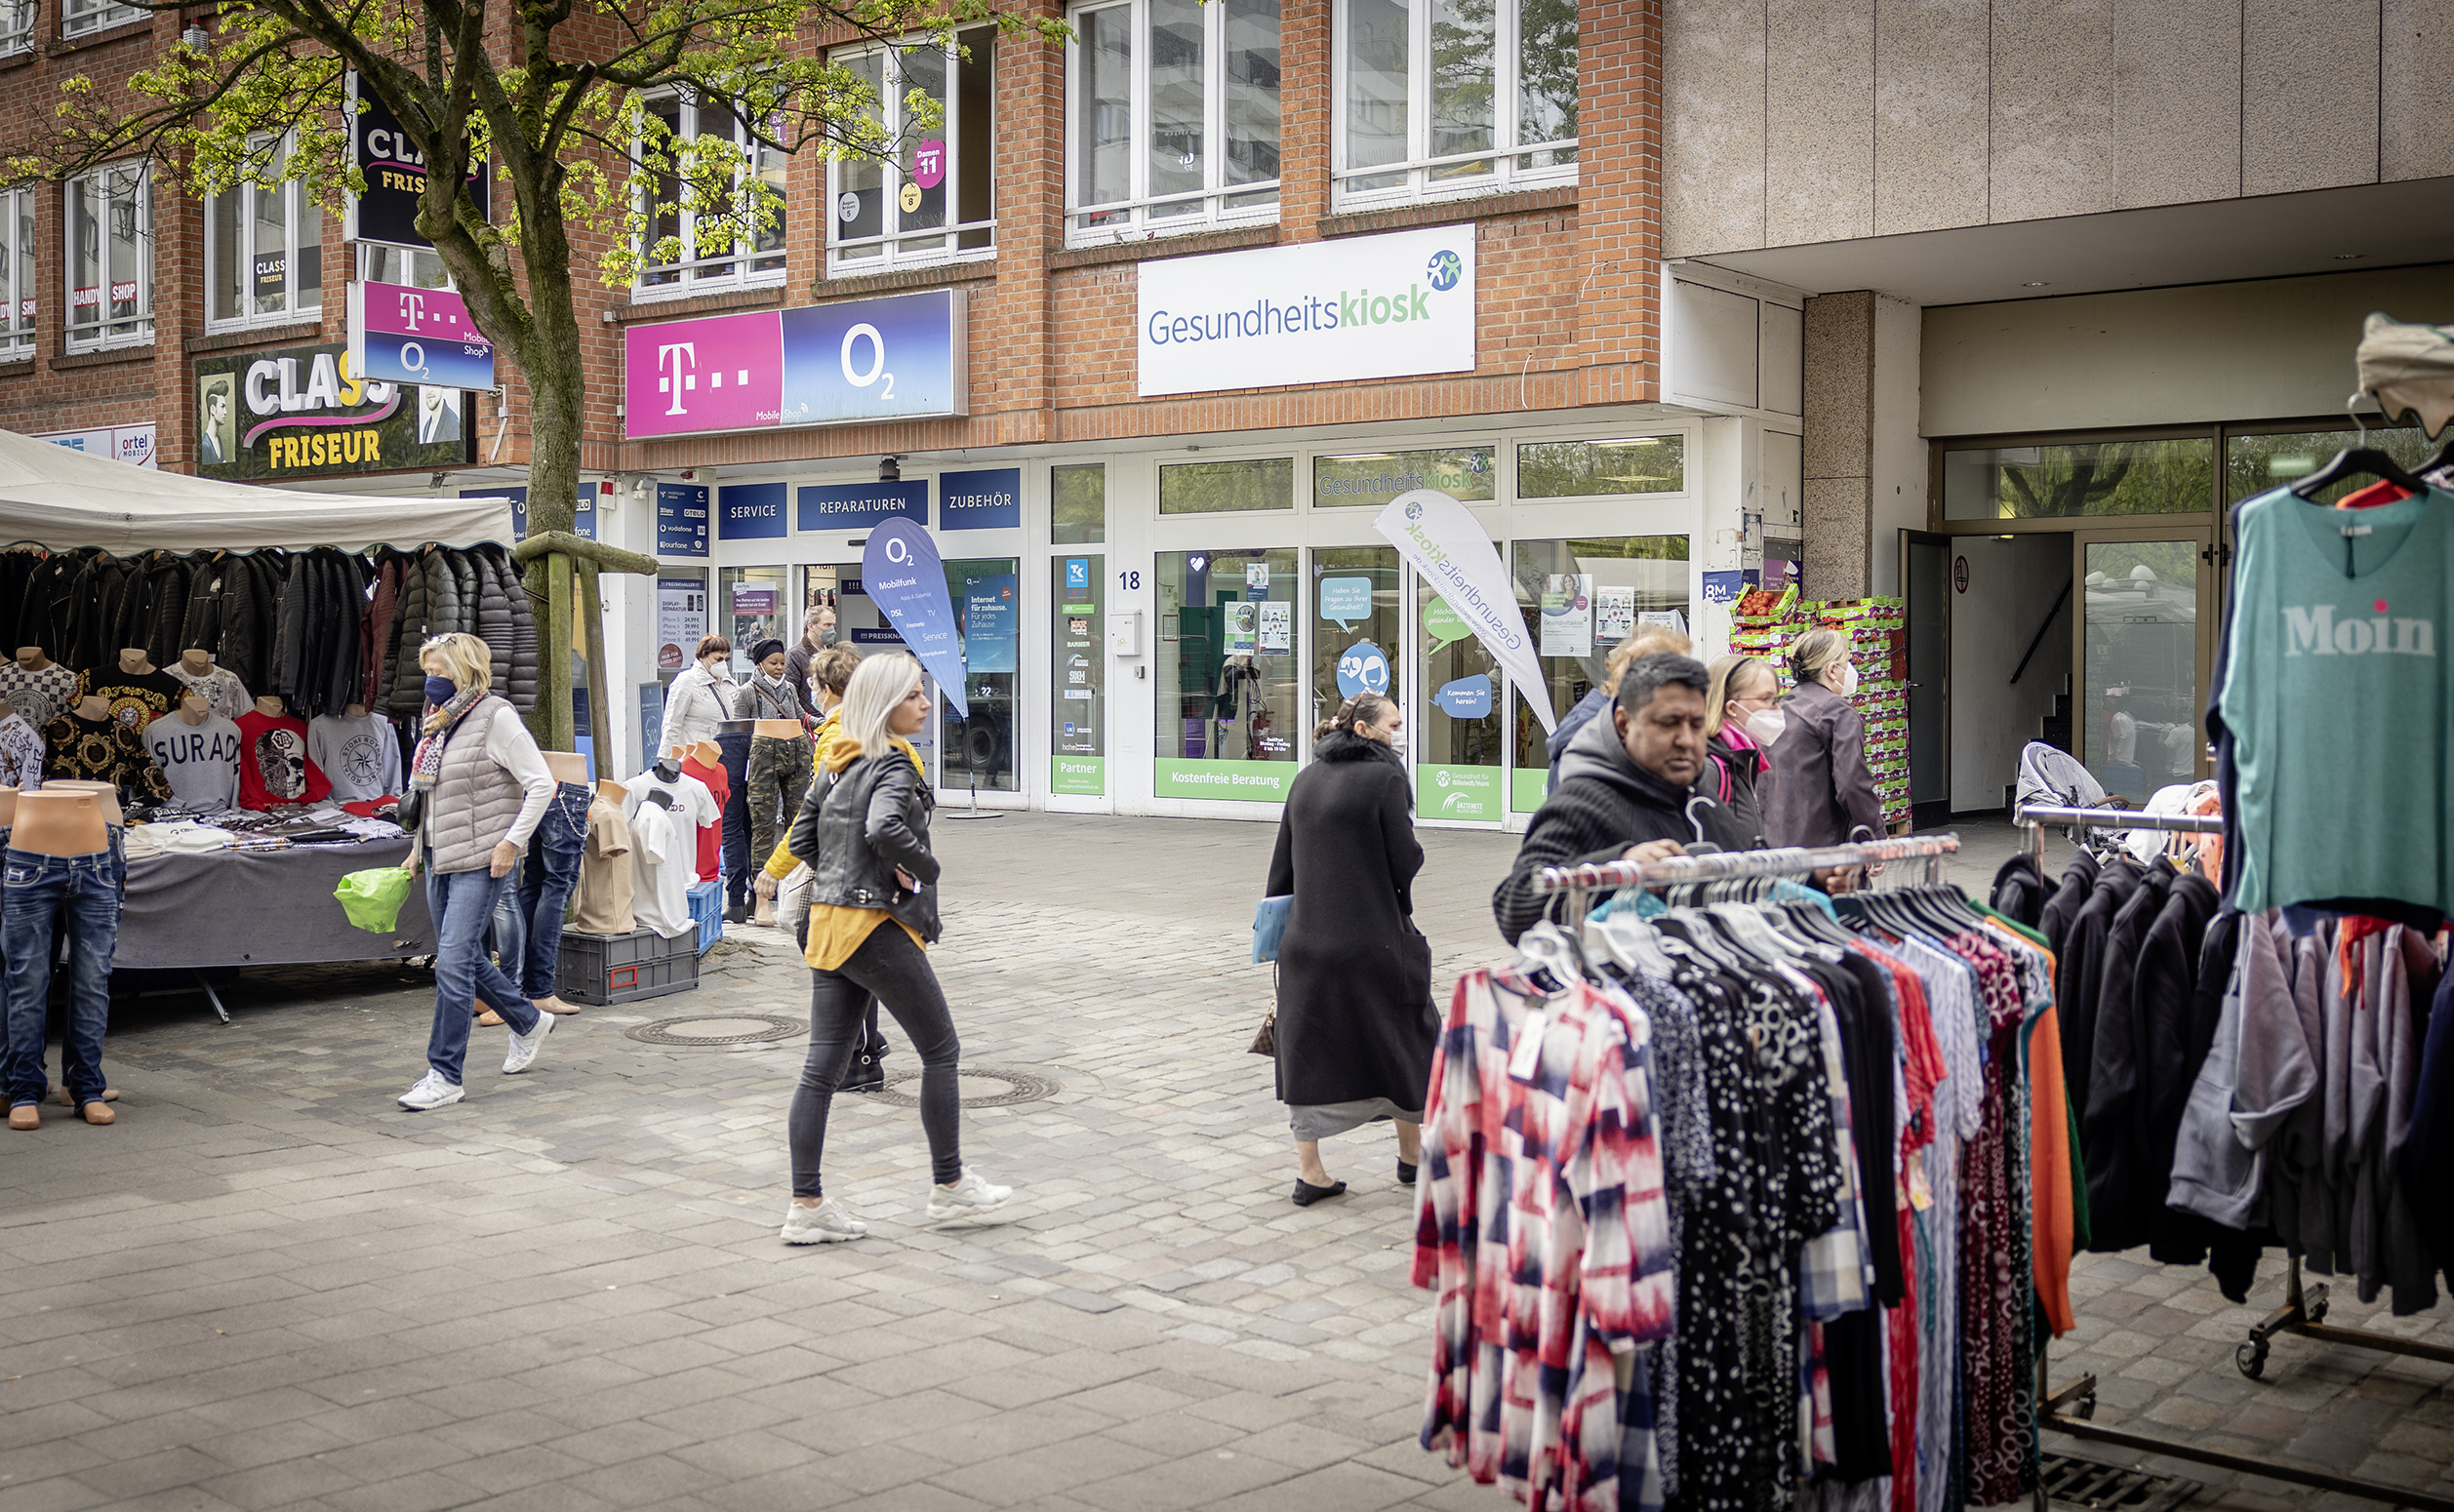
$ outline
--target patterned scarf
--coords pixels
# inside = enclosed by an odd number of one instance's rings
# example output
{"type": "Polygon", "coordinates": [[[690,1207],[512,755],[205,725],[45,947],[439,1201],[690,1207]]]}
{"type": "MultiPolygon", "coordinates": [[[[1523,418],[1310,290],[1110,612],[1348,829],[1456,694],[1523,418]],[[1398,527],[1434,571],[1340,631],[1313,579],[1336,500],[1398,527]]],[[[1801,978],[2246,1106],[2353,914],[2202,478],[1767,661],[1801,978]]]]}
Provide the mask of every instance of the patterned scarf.
{"type": "Polygon", "coordinates": [[[451,731],[473,704],[485,696],[486,689],[464,686],[445,704],[430,708],[422,723],[423,735],[416,750],[412,766],[412,784],[414,788],[431,790],[438,782],[443,763],[445,743],[451,731]]]}

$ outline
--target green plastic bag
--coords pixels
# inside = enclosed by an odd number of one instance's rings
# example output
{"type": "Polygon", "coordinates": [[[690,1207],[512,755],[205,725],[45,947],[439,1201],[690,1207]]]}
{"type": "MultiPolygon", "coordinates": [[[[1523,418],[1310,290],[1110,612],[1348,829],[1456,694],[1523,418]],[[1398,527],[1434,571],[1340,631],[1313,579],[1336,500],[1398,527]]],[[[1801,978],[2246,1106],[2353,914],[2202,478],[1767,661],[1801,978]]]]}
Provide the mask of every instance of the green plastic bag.
{"type": "Polygon", "coordinates": [[[375,933],[389,933],[394,929],[414,879],[411,873],[396,865],[352,872],[342,879],[335,893],[352,926],[375,933]]]}

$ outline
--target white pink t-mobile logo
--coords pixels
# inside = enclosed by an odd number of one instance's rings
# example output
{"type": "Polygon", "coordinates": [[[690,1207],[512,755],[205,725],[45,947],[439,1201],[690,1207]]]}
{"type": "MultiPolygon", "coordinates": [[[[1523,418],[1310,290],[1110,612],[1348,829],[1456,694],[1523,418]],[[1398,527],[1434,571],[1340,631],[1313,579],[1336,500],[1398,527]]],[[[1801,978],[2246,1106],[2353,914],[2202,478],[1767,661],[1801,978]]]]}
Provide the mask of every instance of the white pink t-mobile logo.
{"type": "MultiPolygon", "coordinates": [[[[659,392],[671,396],[665,415],[684,416],[683,394],[698,387],[696,368],[695,342],[663,343],[658,346],[659,392]]],[[[726,376],[720,369],[709,375],[709,389],[722,389],[726,376]]],[[[735,370],[734,378],[737,387],[746,387],[750,378],[747,369],[735,370]]]]}

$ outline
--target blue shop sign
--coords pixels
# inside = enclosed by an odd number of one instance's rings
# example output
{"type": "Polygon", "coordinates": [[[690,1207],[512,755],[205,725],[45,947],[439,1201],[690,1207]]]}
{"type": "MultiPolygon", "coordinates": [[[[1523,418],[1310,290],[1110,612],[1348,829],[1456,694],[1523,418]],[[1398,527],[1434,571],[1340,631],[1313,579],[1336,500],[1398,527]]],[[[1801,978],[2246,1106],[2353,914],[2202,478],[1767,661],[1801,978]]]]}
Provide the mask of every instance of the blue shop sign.
{"type": "Polygon", "coordinates": [[[789,535],[785,513],[786,484],[775,483],[725,486],[718,490],[719,538],[732,539],[780,538],[789,535]]]}
{"type": "Polygon", "coordinates": [[[709,490],[706,486],[659,482],[656,489],[656,554],[667,557],[707,557],[709,538],[709,490]]]}
{"type": "Polygon", "coordinates": [[[926,481],[801,486],[798,496],[798,527],[802,532],[873,528],[892,519],[907,519],[924,528],[928,525],[928,491],[926,481]]]}
{"type": "Polygon", "coordinates": [[[943,473],[939,479],[941,530],[1017,528],[1022,524],[1020,500],[1021,471],[1018,467],[943,473]]]}
{"type": "MultiPolygon", "coordinates": [[[[528,533],[528,516],[526,502],[528,489],[524,486],[495,488],[463,489],[459,496],[463,498],[484,497],[504,497],[511,503],[515,540],[525,539],[528,533]]],[[[581,484],[576,495],[575,534],[588,539],[596,539],[596,504],[598,490],[594,484],[581,484]]]]}

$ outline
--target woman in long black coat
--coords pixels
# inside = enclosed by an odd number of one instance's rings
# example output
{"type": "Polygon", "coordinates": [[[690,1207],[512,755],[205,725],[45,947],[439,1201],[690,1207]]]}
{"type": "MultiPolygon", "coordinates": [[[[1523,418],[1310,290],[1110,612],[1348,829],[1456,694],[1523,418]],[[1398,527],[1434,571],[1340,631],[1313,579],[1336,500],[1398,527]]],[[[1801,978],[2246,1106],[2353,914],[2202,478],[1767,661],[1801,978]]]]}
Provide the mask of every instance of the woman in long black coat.
{"type": "Polygon", "coordinates": [[[1265,893],[1294,898],[1279,949],[1275,1031],[1278,1097],[1289,1105],[1300,1165],[1292,1200],[1301,1207],[1342,1193],[1347,1183],[1331,1180],[1321,1161],[1318,1140],[1385,1118],[1396,1122],[1399,1183],[1414,1182],[1422,1115],[1439,1024],[1430,1001],[1430,945],[1411,921],[1411,886],[1425,855],[1412,830],[1409,778],[1393,745],[1404,716],[1390,700],[1369,693],[1348,701],[1321,731],[1313,762],[1295,779],[1286,804],[1265,893]]]}

